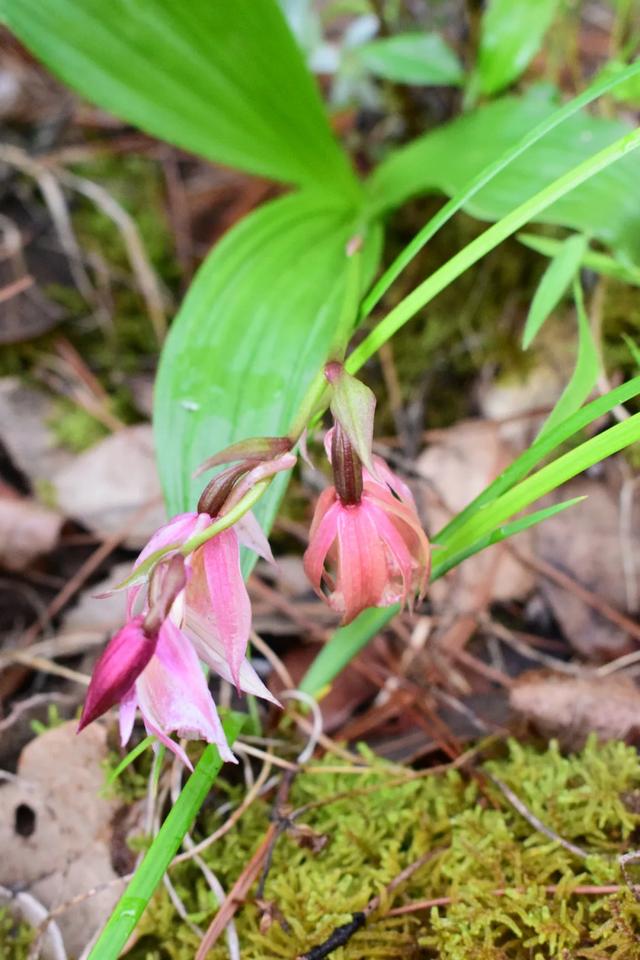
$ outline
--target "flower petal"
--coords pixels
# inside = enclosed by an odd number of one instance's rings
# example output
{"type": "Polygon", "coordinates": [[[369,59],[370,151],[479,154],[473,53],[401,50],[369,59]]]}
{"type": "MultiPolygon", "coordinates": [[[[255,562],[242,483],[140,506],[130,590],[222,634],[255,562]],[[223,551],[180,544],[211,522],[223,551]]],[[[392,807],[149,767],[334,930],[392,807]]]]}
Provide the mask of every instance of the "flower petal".
{"type": "Polygon", "coordinates": [[[133,728],[137,706],[137,697],[134,684],[120,701],[119,714],[119,725],[121,745],[124,747],[130,738],[133,728]]]}
{"type": "Polygon", "coordinates": [[[229,748],[201,667],[192,645],[171,620],[167,620],[161,629],[155,654],[136,683],[136,691],[141,712],[147,728],[158,736],[171,749],[180,755],[179,746],[166,736],[175,730],[181,736],[203,739],[217,746],[224,760],[235,761],[229,748]]]}
{"type": "MultiPolygon", "coordinates": [[[[219,675],[230,684],[235,682],[222,645],[212,634],[210,627],[206,619],[201,617],[193,608],[189,608],[183,630],[192,642],[199,657],[219,675]]],[[[271,693],[261,680],[248,659],[244,658],[240,666],[238,687],[242,692],[261,697],[279,706],[279,702],[271,693]]]]}
{"type": "Polygon", "coordinates": [[[79,731],[120,701],[133,685],[137,678],[145,669],[153,656],[157,643],[156,639],[147,637],[142,628],[143,617],[139,616],[128,622],[110,641],[95,666],[87,693],[78,729],[79,731]]]}
{"type": "Polygon", "coordinates": [[[384,545],[378,534],[375,523],[375,512],[370,510],[363,499],[358,505],[342,508],[338,518],[338,573],[335,592],[329,598],[330,604],[343,615],[343,623],[348,625],[363,609],[382,604],[387,578],[387,562],[384,545]]]}
{"type": "Polygon", "coordinates": [[[275,560],[273,556],[269,542],[255,516],[251,511],[247,511],[234,525],[240,545],[253,551],[263,559],[270,563],[275,564],[275,560]]]}
{"type": "MultiPolygon", "coordinates": [[[[197,527],[202,526],[202,521],[197,513],[191,512],[175,516],[165,525],[160,528],[154,533],[137,558],[134,564],[133,571],[149,556],[156,551],[173,544],[182,544],[194,533],[197,527]]],[[[131,617],[137,599],[143,585],[138,583],[127,590],[127,616],[131,617]]],[[[207,518],[208,523],[211,523],[211,518],[207,518]]]]}
{"type": "Polygon", "coordinates": [[[186,590],[186,609],[192,608],[207,621],[211,638],[221,644],[235,683],[239,687],[239,671],[246,652],[251,626],[251,605],[240,567],[238,537],[232,528],[219,533],[197,550],[193,556],[193,574],[186,590]]]}
{"type": "Polygon", "coordinates": [[[303,560],[305,572],[315,591],[321,598],[325,599],[322,588],[325,561],[328,553],[337,536],[338,520],[341,511],[345,509],[335,498],[335,490],[331,487],[324,491],[317,504],[311,528],[309,545],[304,555],[303,560]],[[332,504],[326,509],[328,503],[332,504]]]}

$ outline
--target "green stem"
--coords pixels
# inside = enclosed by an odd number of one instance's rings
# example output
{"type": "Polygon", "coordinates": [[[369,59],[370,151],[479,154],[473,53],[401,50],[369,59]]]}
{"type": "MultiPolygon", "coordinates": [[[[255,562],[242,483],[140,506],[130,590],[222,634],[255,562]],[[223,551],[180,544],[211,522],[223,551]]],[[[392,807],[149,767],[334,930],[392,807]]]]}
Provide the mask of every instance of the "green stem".
{"type": "MultiPolygon", "coordinates": [[[[223,763],[216,747],[210,744],[206,748],[195,769],[188,780],[120,900],[116,906],[89,956],[89,960],[116,960],[129,939],[162,877],[180,846],[184,837],[201,807],[223,763]]],[[[233,713],[223,724],[226,737],[231,744],[236,739],[244,722],[244,717],[233,713]]]]}
{"type": "MultiPolygon", "coordinates": [[[[357,318],[362,281],[362,253],[358,250],[350,255],[345,284],[345,294],[333,338],[327,355],[329,360],[343,358],[357,318]]],[[[304,430],[308,428],[315,415],[327,406],[328,386],[325,378],[324,365],[312,381],[304,397],[288,436],[294,444],[298,441],[304,430]]]]}
{"type": "Polygon", "coordinates": [[[480,171],[460,193],[450,199],[416,235],[392,263],[375,285],[362,303],[360,314],[361,320],[368,316],[392,284],[409,263],[443,225],[489,182],[530,147],[544,136],[579,110],[615,86],[640,73],[640,60],[615,76],[599,80],[536,126],[519,142],[495,161],[480,171]]]}
{"type": "Polygon", "coordinates": [[[397,305],[373,330],[348,358],[345,367],[352,375],[388,340],[409,320],[439,293],[491,250],[562,197],[588,179],[640,146],[640,129],[636,129],[602,150],[559,178],[490,227],[423,282],[397,305]]]}

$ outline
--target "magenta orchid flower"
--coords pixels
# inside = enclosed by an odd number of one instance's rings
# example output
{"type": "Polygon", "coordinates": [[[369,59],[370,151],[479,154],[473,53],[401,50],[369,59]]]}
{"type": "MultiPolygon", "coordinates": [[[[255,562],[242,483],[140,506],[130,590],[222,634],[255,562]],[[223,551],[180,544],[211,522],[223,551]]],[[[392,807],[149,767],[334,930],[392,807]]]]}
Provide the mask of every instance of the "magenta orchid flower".
{"type": "MultiPolygon", "coordinates": [[[[183,737],[215,743],[224,760],[233,760],[198,658],[224,678],[234,683],[237,689],[276,702],[245,657],[251,626],[250,604],[240,567],[239,545],[243,543],[269,560],[272,552],[256,520],[247,513],[236,525],[213,536],[184,559],[177,554],[157,565],[148,584],[136,584],[128,589],[127,604],[128,622],[111,640],[94,669],[80,723],[80,730],[116,703],[120,702],[120,727],[123,746],[131,735],[136,709],[140,710],[146,728],[190,766],[184,750],[168,735],[174,732],[183,737]],[[170,571],[172,565],[184,571],[180,577],[170,571]]],[[[136,561],[134,569],[156,550],[180,545],[215,522],[209,514],[192,512],[177,516],[154,534],[136,561]]]]}

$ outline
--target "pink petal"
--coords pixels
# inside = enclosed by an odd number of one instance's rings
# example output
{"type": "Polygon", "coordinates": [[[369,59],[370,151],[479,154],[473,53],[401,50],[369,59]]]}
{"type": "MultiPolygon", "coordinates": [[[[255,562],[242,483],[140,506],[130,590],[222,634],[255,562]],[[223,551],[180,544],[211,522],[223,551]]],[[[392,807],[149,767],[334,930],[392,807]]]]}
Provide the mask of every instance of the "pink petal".
{"type": "Polygon", "coordinates": [[[376,468],[377,476],[373,477],[365,469],[364,476],[364,480],[374,484],[389,488],[401,499],[416,509],[415,499],[412,492],[406,483],[396,474],[392,471],[382,457],[374,455],[373,461],[376,468]]]}
{"type": "Polygon", "coordinates": [[[413,575],[414,568],[417,566],[405,541],[391,521],[382,510],[372,507],[376,512],[376,528],[380,537],[387,546],[398,568],[402,582],[402,588],[400,592],[393,584],[392,570],[388,567],[387,588],[385,592],[385,601],[389,604],[397,602],[405,603],[412,589],[413,575]]]}
{"type": "Polygon", "coordinates": [[[229,748],[197,656],[190,642],[171,621],[167,620],[161,629],[155,655],[136,682],[136,691],[139,705],[146,727],[160,738],[171,749],[180,755],[179,745],[168,739],[168,734],[175,731],[180,735],[194,739],[203,739],[217,746],[223,759],[230,761],[235,759],[229,748]]]}
{"type": "Polygon", "coordinates": [[[156,639],[147,637],[142,629],[143,617],[139,616],[127,623],[110,641],[97,662],[89,685],[78,729],[79,731],[120,701],[133,685],[137,678],[145,669],[153,656],[157,643],[156,639]]]}
{"type": "MultiPolygon", "coordinates": [[[[137,558],[134,564],[134,570],[149,556],[157,550],[173,544],[183,544],[197,529],[202,527],[202,521],[197,513],[192,512],[178,515],[172,518],[169,522],[154,533],[137,558]]],[[[138,584],[129,588],[127,592],[127,615],[131,617],[137,598],[144,585],[138,584]]],[[[211,523],[211,518],[207,518],[205,526],[211,523]]]]}
{"type": "Polygon", "coordinates": [[[236,532],[240,545],[253,551],[263,559],[275,565],[275,561],[268,541],[260,525],[252,512],[248,511],[235,523],[233,528],[236,532]]]}
{"type": "MultiPolygon", "coordinates": [[[[234,683],[234,679],[222,645],[213,635],[206,618],[201,618],[193,608],[189,608],[183,630],[192,642],[199,657],[227,682],[234,683]]],[[[238,687],[242,692],[263,698],[279,706],[280,704],[261,680],[248,659],[244,658],[240,666],[238,687]]]]}
{"type": "Polygon", "coordinates": [[[186,609],[193,608],[207,623],[209,636],[222,645],[235,684],[239,687],[239,673],[248,643],[251,626],[251,605],[240,567],[238,537],[232,528],[220,533],[204,544],[193,556],[193,575],[186,591],[186,609]]]}
{"type": "Polygon", "coordinates": [[[133,728],[137,706],[137,697],[134,685],[124,696],[120,701],[119,714],[119,725],[121,745],[124,747],[130,738],[133,728]]]}
{"type": "Polygon", "coordinates": [[[335,492],[332,487],[324,491],[317,505],[310,533],[310,542],[303,558],[305,572],[313,587],[320,597],[325,599],[322,588],[325,561],[328,553],[337,536],[339,515],[344,508],[335,498],[335,492]],[[331,494],[332,505],[323,514],[323,496],[328,501],[326,494],[331,494]]]}
{"type": "Polygon", "coordinates": [[[381,604],[387,580],[387,564],[384,546],[378,535],[375,522],[376,518],[375,512],[368,509],[367,502],[363,500],[353,507],[343,507],[338,518],[338,575],[334,596],[329,598],[331,605],[343,614],[343,624],[350,623],[363,609],[381,604]]]}

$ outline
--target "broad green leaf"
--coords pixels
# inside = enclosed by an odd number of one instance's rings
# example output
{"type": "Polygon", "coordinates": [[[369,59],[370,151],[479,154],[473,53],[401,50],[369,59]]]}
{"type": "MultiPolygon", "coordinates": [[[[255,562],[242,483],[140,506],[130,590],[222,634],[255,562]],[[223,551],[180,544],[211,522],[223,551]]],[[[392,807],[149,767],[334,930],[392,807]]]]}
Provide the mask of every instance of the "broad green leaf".
{"type": "MultiPolygon", "coordinates": [[[[368,183],[373,210],[390,210],[416,194],[440,191],[451,196],[463,189],[471,179],[525,136],[527,132],[555,112],[555,103],[533,91],[523,98],[507,97],[465,115],[394,152],[374,171],[368,183]]],[[[500,218],[555,179],[628,132],[630,128],[624,123],[579,112],[566,119],[514,160],[465,204],[464,209],[479,219],[492,221],[500,218]]],[[[627,260],[640,260],[640,204],[630,202],[630,198],[639,197],[640,159],[629,154],[556,202],[535,218],[543,222],[560,224],[596,237],[620,253],[627,260]]]]}
{"type": "Polygon", "coordinates": [[[218,162],[286,182],[322,186],[333,193],[351,197],[359,190],[346,158],[332,137],[321,99],[276,0],[189,0],[183,3],[172,0],[5,0],[4,10],[9,27],[28,48],[67,83],[95,103],[156,136],[218,162]]]}
{"type": "Polygon", "coordinates": [[[369,71],[378,77],[405,84],[433,86],[459,86],[463,82],[464,72],[458,57],[438,33],[406,33],[371,41],[353,50],[350,55],[369,71]]]}
{"type": "Polygon", "coordinates": [[[539,435],[543,435],[579,409],[591,392],[597,381],[599,370],[599,361],[598,352],[591,331],[588,318],[585,310],[583,294],[580,283],[577,278],[574,282],[574,296],[578,327],[578,350],[575,368],[569,382],[543,426],[539,435]]]}
{"type": "MultiPolygon", "coordinates": [[[[358,226],[352,214],[328,207],[321,196],[297,193],[270,202],[237,224],[213,250],[197,275],[173,326],[163,351],[156,388],[154,419],[158,463],[170,513],[192,509],[204,484],[203,478],[192,479],[193,470],[204,460],[227,445],[251,436],[277,436],[288,431],[307,387],[326,359],[346,293],[348,264],[346,245],[358,226]]],[[[272,521],[287,479],[284,475],[276,479],[256,510],[267,528],[272,521]]],[[[362,284],[369,280],[378,258],[380,232],[376,229],[365,244],[362,284]]]]}
{"type": "MultiPolygon", "coordinates": [[[[580,264],[593,271],[636,286],[640,286],[640,268],[622,263],[606,254],[586,248],[580,264]]],[[[525,233],[519,233],[516,238],[525,246],[548,257],[555,257],[564,242],[560,240],[535,234],[525,233]]]]}
{"type": "Polygon", "coordinates": [[[478,61],[473,86],[478,88],[480,93],[490,95],[498,93],[521,75],[541,46],[542,40],[554,17],[559,0],[490,0],[482,21],[478,61]]]}
{"type": "Polygon", "coordinates": [[[547,267],[535,292],[528,314],[523,335],[523,349],[528,348],[550,314],[558,304],[571,283],[579,267],[587,247],[587,239],[581,235],[575,235],[566,239],[547,267]]]}

